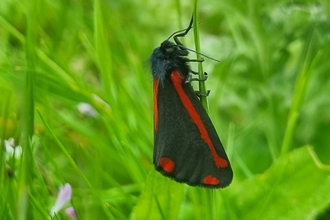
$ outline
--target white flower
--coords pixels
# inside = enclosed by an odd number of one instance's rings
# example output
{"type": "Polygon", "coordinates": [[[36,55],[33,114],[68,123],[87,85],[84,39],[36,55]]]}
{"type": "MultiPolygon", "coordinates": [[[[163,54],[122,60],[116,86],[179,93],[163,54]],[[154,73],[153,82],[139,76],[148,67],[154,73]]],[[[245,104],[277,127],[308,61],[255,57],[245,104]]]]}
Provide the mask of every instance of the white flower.
{"type": "Polygon", "coordinates": [[[84,115],[95,118],[98,117],[99,114],[98,113],[94,108],[93,106],[87,103],[82,102],[80,103],[79,103],[77,107],[79,112],[84,115]]]}
{"type": "Polygon", "coordinates": [[[9,138],[9,139],[4,141],[5,149],[7,158],[8,157],[12,157],[15,156],[13,157],[18,158],[20,157],[22,153],[22,149],[20,145],[15,146],[15,142],[14,138],[9,138]]]}

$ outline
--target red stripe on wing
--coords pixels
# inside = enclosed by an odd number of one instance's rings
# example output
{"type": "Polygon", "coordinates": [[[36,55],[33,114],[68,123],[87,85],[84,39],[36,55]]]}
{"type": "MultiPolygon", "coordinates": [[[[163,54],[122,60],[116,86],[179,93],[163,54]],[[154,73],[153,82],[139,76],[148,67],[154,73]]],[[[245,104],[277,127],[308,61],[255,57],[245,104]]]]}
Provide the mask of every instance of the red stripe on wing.
{"type": "MultiPolygon", "coordinates": [[[[193,121],[196,125],[201,135],[201,137],[208,146],[212,154],[213,159],[217,167],[224,168],[228,166],[228,162],[224,159],[218,155],[211,140],[207,130],[195,108],[189,98],[184,91],[181,85],[183,81],[183,77],[181,75],[178,71],[173,71],[171,75],[171,80],[173,84],[175,89],[179,96],[183,104],[189,115],[192,119],[193,121]]],[[[213,178],[208,177],[205,181],[209,184],[214,184],[213,179],[213,178]]]]}

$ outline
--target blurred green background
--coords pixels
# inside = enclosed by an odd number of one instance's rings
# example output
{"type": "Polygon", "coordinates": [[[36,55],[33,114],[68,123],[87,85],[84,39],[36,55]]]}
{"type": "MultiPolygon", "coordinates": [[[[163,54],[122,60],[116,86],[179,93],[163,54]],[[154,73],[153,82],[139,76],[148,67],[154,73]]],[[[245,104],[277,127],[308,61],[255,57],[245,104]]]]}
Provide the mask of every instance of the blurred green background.
{"type": "MultiPolygon", "coordinates": [[[[148,59],[153,50],[172,33],[187,26],[194,9],[194,1],[177,1],[125,0],[121,1],[83,0],[25,0],[19,1],[1,0],[0,5],[0,144],[5,150],[4,140],[12,139],[23,148],[23,154],[13,158],[6,150],[1,151],[0,202],[0,215],[4,219],[47,219],[61,184],[70,183],[73,189],[72,201],[66,206],[73,206],[78,219],[253,219],[330,219],[330,147],[330,61],[330,10],[328,1],[272,1],[202,0],[198,2],[199,29],[202,53],[222,61],[218,63],[208,59],[202,64],[209,77],[206,84],[211,93],[208,99],[210,116],[226,149],[234,170],[234,182],[226,189],[213,190],[191,187],[176,183],[154,171],[152,160],[153,141],[152,78],[150,74],[148,59]]],[[[186,47],[194,48],[193,32],[184,39],[186,47]]],[[[62,210],[53,219],[71,219],[62,210]]]]}

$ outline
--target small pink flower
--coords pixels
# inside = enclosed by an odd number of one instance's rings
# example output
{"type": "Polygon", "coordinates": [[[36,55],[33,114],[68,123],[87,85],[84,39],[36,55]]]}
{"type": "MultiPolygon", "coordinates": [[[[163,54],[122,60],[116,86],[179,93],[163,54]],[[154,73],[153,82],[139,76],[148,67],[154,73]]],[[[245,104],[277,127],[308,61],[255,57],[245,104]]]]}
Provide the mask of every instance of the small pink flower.
{"type": "MultiPolygon", "coordinates": [[[[64,186],[62,185],[60,186],[59,193],[58,195],[55,203],[51,209],[50,214],[52,217],[62,209],[66,204],[70,202],[72,195],[72,188],[70,184],[68,183],[67,182],[64,186]]],[[[73,207],[71,207],[70,212],[70,214],[66,213],[74,219],[76,219],[76,215],[75,215],[74,211],[73,207]],[[73,213],[74,215],[70,215],[73,213]]]]}
{"type": "Polygon", "coordinates": [[[67,215],[71,217],[71,219],[76,220],[77,220],[77,219],[74,208],[72,207],[70,207],[66,209],[65,212],[67,215]]]}

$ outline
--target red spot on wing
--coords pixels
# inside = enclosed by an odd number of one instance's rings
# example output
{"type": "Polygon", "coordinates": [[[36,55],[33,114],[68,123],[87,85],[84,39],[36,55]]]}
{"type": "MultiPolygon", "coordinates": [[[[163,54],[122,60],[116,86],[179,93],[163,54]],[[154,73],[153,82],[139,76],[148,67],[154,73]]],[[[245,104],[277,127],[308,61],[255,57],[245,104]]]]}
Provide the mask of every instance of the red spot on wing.
{"type": "Polygon", "coordinates": [[[164,171],[169,172],[167,173],[171,173],[174,170],[175,166],[175,164],[171,159],[163,157],[163,158],[160,159],[160,165],[164,171]]]}
{"type": "Polygon", "coordinates": [[[204,178],[203,183],[207,185],[219,185],[220,182],[219,179],[211,175],[209,175],[204,178]]]}
{"type": "Polygon", "coordinates": [[[174,87],[180,98],[185,108],[188,112],[189,115],[192,119],[196,125],[200,133],[202,138],[209,148],[212,154],[213,159],[217,167],[224,168],[228,166],[228,162],[224,159],[218,155],[211,140],[209,135],[200,117],[189,98],[185,93],[181,85],[183,81],[183,77],[181,75],[178,71],[173,71],[171,75],[171,79],[173,83],[174,87]]]}
{"type": "Polygon", "coordinates": [[[154,84],[153,88],[154,102],[154,130],[157,131],[158,129],[158,97],[157,99],[158,95],[158,80],[154,79],[153,84],[154,84]]]}

